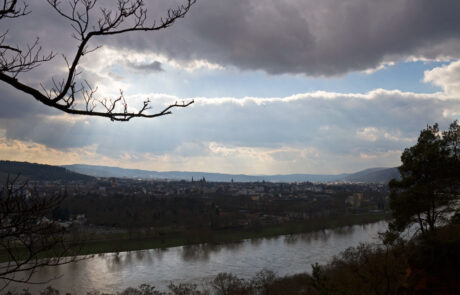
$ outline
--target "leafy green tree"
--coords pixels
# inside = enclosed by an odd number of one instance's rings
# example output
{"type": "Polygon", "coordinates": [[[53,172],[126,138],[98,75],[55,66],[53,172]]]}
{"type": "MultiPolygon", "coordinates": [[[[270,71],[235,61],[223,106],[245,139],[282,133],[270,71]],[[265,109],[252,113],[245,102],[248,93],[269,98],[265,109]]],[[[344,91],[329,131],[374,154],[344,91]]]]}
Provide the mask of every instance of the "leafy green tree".
{"type": "Polygon", "coordinates": [[[389,185],[391,190],[390,203],[393,215],[392,229],[400,231],[415,223],[422,233],[433,231],[439,223],[445,223],[457,208],[460,176],[460,126],[455,120],[447,131],[440,131],[437,123],[421,131],[417,143],[404,151],[401,157],[402,164],[399,168],[401,180],[392,180],[389,185]]]}

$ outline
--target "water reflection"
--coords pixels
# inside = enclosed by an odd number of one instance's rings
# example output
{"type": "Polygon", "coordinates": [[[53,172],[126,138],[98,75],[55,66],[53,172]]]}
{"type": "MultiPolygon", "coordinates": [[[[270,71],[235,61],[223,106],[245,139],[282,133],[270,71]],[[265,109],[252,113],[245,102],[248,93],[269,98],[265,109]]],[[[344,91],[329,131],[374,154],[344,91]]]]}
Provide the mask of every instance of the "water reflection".
{"type": "Polygon", "coordinates": [[[182,248],[181,255],[182,259],[187,262],[195,261],[199,260],[204,262],[210,259],[209,258],[210,253],[213,249],[207,245],[203,244],[204,245],[197,245],[185,246],[182,248]]]}
{"type": "MultiPolygon", "coordinates": [[[[354,227],[352,226],[345,226],[347,227],[342,227],[333,229],[331,230],[334,235],[347,235],[351,234],[354,230],[354,227]]],[[[364,227],[361,228],[364,230],[366,230],[366,228],[364,227]]]]}
{"type": "Polygon", "coordinates": [[[327,242],[331,234],[331,232],[326,231],[322,230],[324,231],[312,232],[313,233],[294,234],[283,236],[284,239],[283,242],[289,245],[293,245],[298,243],[302,243],[309,244],[313,241],[318,241],[327,242]]]}
{"type": "Polygon", "coordinates": [[[313,242],[314,241],[320,241],[324,243],[326,243],[335,232],[334,232],[330,230],[320,230],[322,231],[318,231],[309,233],[295,234],[284,236],[284,242],[288,244],[295,244],[300,242],[302,243],[309,244],[313,242]]]}
{"type": "Polygon", "coordinates": [[[256,247],[260,245],[262,243],[263,239],[264,238],[252,238],[254,239],[250,239],[250,243],[254,246],[256,247]]]}
{"type": "MultiPolygon", "coordinates": [[[[63,277],[53,282],[53,286],[59,289],[62,293],[83,294],[87,292],[97,290],[101,292],[116,292],[128,287],[148,283],[163,289],[172,281],[200,283],[209,280],[220,272],[232,272],[243,278],[249,278],[262,269],[268,269],[276,271],[280,275],[285,275],[308,271],[314,262],[325,263],[345,249],[351,246],[356,246],[360,243],[374,241],[378,233],[384,230],[386,226],[385,221],[365,226],[358,226],[346,227],[303,234],[289,235],[268,238],[243,240],[237,243],[221,244],[217,245],[206,244],[178,247],[96,255],[89,259],[73,264],[41,269],[36,276],[40,279],[48,279],[61,275],[63,277]]],[[[44,286],[30,286],[31,291],[42,290],[44,286]]]]}

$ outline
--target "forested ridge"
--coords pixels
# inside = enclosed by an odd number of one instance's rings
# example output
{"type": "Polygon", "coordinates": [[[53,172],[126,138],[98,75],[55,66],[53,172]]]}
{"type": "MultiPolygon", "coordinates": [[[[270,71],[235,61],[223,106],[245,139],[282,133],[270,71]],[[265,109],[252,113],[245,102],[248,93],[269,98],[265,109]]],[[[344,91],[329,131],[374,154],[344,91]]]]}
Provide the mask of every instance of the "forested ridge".
{"type": "Polygon", "coordinates": [[[61,181],[65,182],[74,181],[89,181],[93,179],[93,177],[73,172],[65,168],[57,166],[48,165],[25,162],[7,161],[2,160],[0,163],[0,178],[4,182],[9,175],[11,179],[19,175],[22,179],[26,180],[41,181],[61,181]]]}

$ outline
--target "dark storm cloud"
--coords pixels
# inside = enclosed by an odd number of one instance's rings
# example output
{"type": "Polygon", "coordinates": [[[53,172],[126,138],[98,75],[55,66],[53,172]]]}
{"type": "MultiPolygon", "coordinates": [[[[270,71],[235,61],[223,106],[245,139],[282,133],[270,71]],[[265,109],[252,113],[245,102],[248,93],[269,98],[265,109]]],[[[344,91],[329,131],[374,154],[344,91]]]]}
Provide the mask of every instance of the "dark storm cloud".
{"type": "Polygon", "coordinates": [[[0,118],[7,119],[21,119],[30,116],[59,114],[61,112],[48,107],[37,101],[31,96],[22,92],[21,92],[2,82],[0,82],[0,118]]]}
{"type": "MultiPolygon", "coordinates": [[[[317,76],[334,75],[377,67],[380,63],[414,56],[428,58],[443,56],[457,56],[460,49],[460,16],[460,0],[433,1],[429,0],[282,0],[199,0],[186,17],[177,21],[172,27],[162,31],[133,33],[94,39],[92,45],[107,44],[134,49],[139,51],[160,53],[172,59],[185,63],[198,59],[202,59],[225,66],[232,66],[244,70],[261,70],[272,74],[295,73],[317,76]]],[[[31,14],[16,20],[2,21],[2,26],[10,30],[8,37],[13,43],[26,44],[38,36],[44,49],[73,56],[77,42],[71,38],[71,24],[53,11],[45,1],[30,1],[31,14]]],[[[166,9],[182,1],[147,1],[150,20],[164,16],[166,9]]],[[[158,63],[148,65],[137,65],[146,69],[162,69],[158,63]]],[[[92,19],[97,20],[97,9],[92,19]]],[[[105,5],[112,1],[101,1],[105,5]]]]}
{"type": "Polygon", "coordinates": [[[160,72],[165,70],[162,67],[162,63],[157,61],[154,61],[150,63],[135,63],[130,61],[126,61],[126,65],[128,68],[133,70],[137,72],[145,73],[160,72]]]}
{"type": "Polygon", "coordinates": [[[433,58],[443,55],[458,55],[460,23],[460,1],[454,0],[437,1],[427,0],[328,0],[316,1],[268,0],[264,1],[250,0],[200,0],[185,18],[167,30],[153,34],[151,38],[140,38],[133,36],[118,39],[119,44],[141,50],[151,50],[160,52],[171,58],[186,62],[195,59],[206,59],[211,62],[247,70],[262,70],[272,74],[289,73],[301,73],[309,75],[333,75],[373,68],[383,62],[415,55],[420,57],[433,58]]]}

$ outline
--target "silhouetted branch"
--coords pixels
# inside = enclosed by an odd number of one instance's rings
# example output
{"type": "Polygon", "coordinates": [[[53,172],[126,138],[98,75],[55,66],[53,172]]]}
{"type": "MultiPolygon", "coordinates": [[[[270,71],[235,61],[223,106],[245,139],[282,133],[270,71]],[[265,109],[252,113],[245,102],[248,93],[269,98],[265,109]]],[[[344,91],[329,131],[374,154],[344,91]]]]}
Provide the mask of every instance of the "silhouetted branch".
{"type": "MultiPolygon", "coordinates": [[[[32,96],[39,101],[49,106],[71,114],[106,117],[114,121],[128,121],[134,117],[152,118],[171,114],[173,108],[186,107],[192,104],[193,100],[182,104],[172,103],[156,113],[146,113],[151,109],[150,100],[145,100],[141,108],[136,111],[129,111],[128,106],[122,93],[115,99],[95,97],[97,88],[92,88],[87,81],[78,82],[77,78],[80,73],[78,67],[82,57],[95,51],[101,47],[88,48],[89,42],[93,37],[115,35],[138,31],[158,31],[173,25],[176,20],[186,15],[196,0],[185,0],[184,4],[168,10],[165,17],[160,18],[158,22],[153,20],[151,24],[147,24],[147,11],[143,0],[117,0],[117,9],[100,8],[98,19],[93,19],[91,11],[96,8],[97,0],[69,0],[66,8],[59,0],[47,0],[53,9],[66,20],[70,22],[74,32],[72,36],[79,42],[75,56],[71,61],[64,56],[68,71],[65,79],[61,81],[52,80],[52,86],[48,89],[41,85],[41,91],[18,80],[18,74],[28,72],[41,64],[54,58],[55,54],[52,52],[47,55],[41,55],[41,48],[38,44],[38,39],[25,50],[5,44],[6,33],[0,36],[0,80],[32,96]],[[78,101],[82,102],[83,108],[77,108],[78,101]]],[[[16,9],[17,1],[4,0],[4,15],[25,15],[27,6],[20,10],[16,9]]]]}
{"type": "Polygon", "coordinates": [[[12,77],[17,77],[19,73],[27,72],[39,66],[43,62],[51,60],[55,56],[52,52],[47,55],[41,55],[42,48],[38,45],[39,41],[38,37],[30,46],[29,44],[25,50],[21,50],[18,48],[7,45],[3,45],[4,40],[6,33],[0,36],[0,73],[10,73],[12,77]]]}
{"type": "Polygon", "coordinates": [[[55,266],[72,262],[78,260],[73,254],[76,241],[66,239],[64,230],[55,222],[47,218],[50,213],[62,200],[64,196],[60,194],[55,194],[47,197],[39,195],[37,191],[28,187],[26,183],[18,185],[18,176],[10,181],[9,176],[6,183],[0,190],[0,254],[3,258],[7,258],[7,263],[0,263],[0,290],[6,287],[10,282],[47,283],[39,281],[31,281],[33,275],[38,268],[48,266],[55,266]]]}
{"type": "Polygon", "coordinates": [[[0,8],[0,19],[5,18],[15,18],[26,15],[30,12],[27,11],[28,5],[24,2],[22,7],[18,7],[17,2],[19,1],[15,0],[3,0],[3,3],[0,8]]]}

